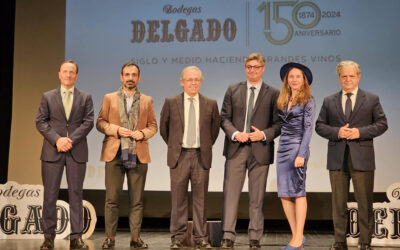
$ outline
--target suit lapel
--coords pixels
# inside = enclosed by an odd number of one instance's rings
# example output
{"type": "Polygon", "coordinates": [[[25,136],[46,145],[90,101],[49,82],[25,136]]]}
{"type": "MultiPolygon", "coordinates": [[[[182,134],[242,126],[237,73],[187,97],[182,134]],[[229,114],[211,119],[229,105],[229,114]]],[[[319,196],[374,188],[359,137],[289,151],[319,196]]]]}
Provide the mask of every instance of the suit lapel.
{"type": "Polygon", "coordinates": [[[207,102],[203,96],[199,94],[199,131],[201,131],[203,122],[205,117],[205,111],[207,106],[207,102]]]}
{"type": "Polygon", "coordinates": [[[257,108],[261,105],[262,101],[262,100],[267,92],[268,90],[268,86],[263,82],[261,85],[261,87],[256,101],[253,111],[253,115],[256,112],[257,108]]]}
{"type": "Polygon", "coordinates": [[[62,100],[61,91],[61,87],[58,87],[56,90],[55,95],[56,105],[58,105],[60,110],[62,111],[63,116],[65,119],[66,121],[66,116],[64,106],[62,100]]]}
{"type": "MultiPolygon", "coordinates": [[[[242,112],[242,117],[245,117],[246,113],[247,101],[247,82],[242,82],[240,85],[240,99],[242,103],[241,102],[242,112]]],[[[244,124],[243,125],[244,127],[244,124]]]]}
{"type": "Polygon", "coordinates": [[[360,108],[363,104],[366,98],[365,92],[363,90],[359,89],[358,90],[358,91],[354,108],[351,114],[350,119],[351,121],[357,113],[360,108]]]}
{"type": "Polygon", "coordinates": [[[345,115],[343,111],[342,104],[342,91],[341,91],[337,93],[335,97],[335,102],[337,110],[337,114],[338,113],[340,118],[345,122],[343,123],[345,123],[349,122],[347,121],[345,115]]]}
{"type": "Polygon", "coordinates": [[[139,99],[139,114],[138,119],[135,130],[138,127],[139,123],[141,120],[140,118],[142,117],[142,115],[140,115],[144,113],[145,105],[144,99],[146,98],[142,98],[142,94],[140,94],[139,99]]]}
{"type": "Polygon", "coordinates": [[[176,102],[178,109],[179,114],[181,121],[182,128],[184,128],[184,123],[185,125],[184,120],[184,94],[182,93],[176,100],[176,102]]]}
{"type": "MultiPolygon", "coordinates": [[[[70,120],[77,111],[78,109],[79,103],[78,99],[79,100],[81,94],[79,90],[75,87],[74,90],[73,95],[73,99],[71,111],[70,115],[68,120],[70,120]]],[[[65,111],[64,112],[65,114],[65,111]]]]}

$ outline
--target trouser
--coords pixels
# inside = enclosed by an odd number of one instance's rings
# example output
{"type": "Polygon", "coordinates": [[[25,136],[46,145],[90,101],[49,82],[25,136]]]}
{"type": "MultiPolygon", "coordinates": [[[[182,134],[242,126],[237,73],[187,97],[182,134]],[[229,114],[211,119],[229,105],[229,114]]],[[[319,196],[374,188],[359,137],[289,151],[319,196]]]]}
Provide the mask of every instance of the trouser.
{"type": "Polygon", "coordinates": [[[348,223],[347,205],[349,192],[350,180],[352,178],[355,196],[358,206],[358,224],[360,232],[359,243],[370,243],[371,241],[373,226],[373,198],[374,176],[374,171],[358,171],[353,168],[350,151],[347,145],[345,152],[345,155],[343,165],[340,170],[332,170],[329,172],[332,191],[332,205],[335,241],[340,242],[346,242],[346,238],[348,223]]]}
{"type": "Polygon", "coordinates": [[[263,234],[264,222],[263,204],[269,167],[269,165],[262,165],[257,162],[252,152],[251,145],[246,145],[242,144],[238,151],[231,159],[227,159],[225,165],[224,185],[223,190],[224,194],[223,217],[223,238],[226,239],[235,240],[236,234],[235,229],[236,225],[238,208],[240,196],[246,176],[246,170],[248,170],[249,206],[249,214],[250,220],[248,230],[250,240],[260,240],[263,234]]]}
{"type": "Polygon", "coordinates": [[[42,161],[42,180],[44,188],[43,213],[42,214],[42,228],[45,238],[55,239],[55,230],[57,226],[57,216],[56,203],[58,199],[60,185],[65,165],[66,171],[66,176],[68,187],[70,218],[71,231],[70,236],[71,240],[81,237],[83,229],[83,220],[82,191],[86,170],[86,162],[82,163],[76,162],[69,151],[65,153],[62,153],[62,157],[57,161],[54,162],[42,161]]]}
{"type": "Polygon", "coordinates": [[[193,237],[195,242],[199,242],[202,240],[208,241],[207,228],[206,205],[206,199],[208,190],[209,176],[209,169],[205,169],[201,161],[200,151],[195,149],[183,149],[180,156],[176,167],[170,169],[171,187],[171,219],[170,228],[172,241],[178,240],[182,242],[183,241],[187,230],[188,208],[188,184],[190,179],[191,187],[193,206],[193,237]]]}
{"type": "Polygon", "coordinates": [[[106,233],[107,237],[116,235],[119,215],[119,199],[123,190],[124,177],[127,176],[128,191],[129,197],[129,222],[131,237],[139,237],[142,221],[144,205],[143,198],[143,194],[148,166],[147,164],[143,164],[138,161],[136,168],[128,169],[124,168],[120,159],[120,155],[118,154],[112,161],[106,162],[105,169],[105,185],[106,189],[105,210],[105,221],[106,233]]]}

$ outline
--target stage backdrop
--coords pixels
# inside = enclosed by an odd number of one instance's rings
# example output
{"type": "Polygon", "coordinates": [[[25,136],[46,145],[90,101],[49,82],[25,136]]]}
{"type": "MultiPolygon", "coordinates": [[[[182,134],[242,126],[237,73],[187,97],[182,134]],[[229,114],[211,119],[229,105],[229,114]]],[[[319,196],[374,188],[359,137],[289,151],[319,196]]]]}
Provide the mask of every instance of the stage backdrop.
{"type": "MultiPolygon", "coordinates": [[[[312,70],[314,77],[312,87],[317,106],[317,117],[324,97],[339,91],[340,86],[334,69],[340,60],[350,59],[359,62],[362,68],[362,76],[359,88],[378,94],[389,122],[389,130],[375,141],[377,168],[375,182],[375,192],[384,192],[389,184],[398,182],[400,176],[396,162],[400,146],[400,118],[396,101],[400,92],[397,74],[400,64],[400,51],[397,44],[400,39],[399,17],[400,2],[396,0],[380,1],[367,0],[307,1],[211,0],[196,1],[126,0],[111,1],[103,0],[66,0],[65,59],[75,60],[79,65],[79,78],[75,86],[92,94],[97,118],[104,94],[117,90],[121,85],[119,76],[122,64],[130,60],[140,64],[142,79],[138,86],[140,91],[153,97],[155,111],[158,119],[165,97],[179,94],[182,90],[179,83],[180,72],[185,66],[196,65],[203,71],[204,79],[200,92],[204,95],[216,99],[220,108],[226,90],[230,84],[245,80],[244,57],[253,52],[261,52],[266,58],[266,69],[263,80],[275,88],[280,88],[279,68],[288,61],[295,61],[306,65],[312,70]]],[[[326,166],[327,140],[321,138],[314,132],[310,145],[311,155],[308,166],[307,189],[311,192],[330,192],[330,186],[326,166]]],[[[149,140],[152,161],[149,166],[145,190],[169,190],[169,169],[166,164],[167,147],[158,133],[149,140]]],[[[89,135],[89,161],[84,189],[104,189],[104,163],[99,161],[103,135],[94,128],[89,135]]],[[[210,174],[210,191],[222,191],[224,164],[225,160],[222,155],[224,135],[222,129],[213,150],[213,164],[210,174]]],[[[276,191],[276,176],[275,165],[271,165],[269,174],[267,191],[276,191]]],[[[29,145],[17,145],[24,148],[29,145]]],[[[63,187],[67,184],[64,178],[63,187]]]]}

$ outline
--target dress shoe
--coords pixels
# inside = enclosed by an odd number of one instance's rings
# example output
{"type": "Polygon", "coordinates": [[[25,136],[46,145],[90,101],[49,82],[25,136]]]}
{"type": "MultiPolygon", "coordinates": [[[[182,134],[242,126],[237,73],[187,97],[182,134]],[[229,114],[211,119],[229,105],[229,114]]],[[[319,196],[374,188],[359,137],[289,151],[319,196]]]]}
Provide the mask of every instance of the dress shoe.
{"type": "Polygon", "coordinates": [[[148,245],[141,240],[143,239],[138,238],[138,240],[136,241],[131,240],[130,245],[131,248],[134,249],[147,249],[148,247],[148,245]]]}
{"type": "Polygon", "coordinates": [[[234,241],[233,241],[229,239],[222,239],[221,243],[221,247],[219,247],[225,249],[229,249],[233,248],[234,244],[234,241]]]}
{"type": "Polygon", "coordinates": [[[45,239],[41,246],[40,247],[41,250],[46,250],[55,248],[54,247],[54,240],[53,240],[49,238],[45,238],[45,239]]]}
{"type": "Polygon", "coordinates": [[[301,245],[297,247],[289,245],[287,245],[282,248],[280,249],[289,250],[299,250],[303,249],[303,246],[301,245]]]}
{"type": "Polygon", "coordinates": [[[303,237],[301,245],[298,247],[294,247],[290,245],[288,245],[281,247],[282,250],[291,249],[303,249],[306,242],[306,238],[303,234],[303,237]]]}
{"type": "Polygon", "coordinates": [[[196,242],[195,247],[197,249],[211,249],[212,247],[209,242],[208,242],[204,240],[203,240],[199,242],[196,242]]]}
{"type": "Polygon", "coordinates": [[[250,240],[249,243],[249,247],[252,249],[260,249],[261,247],[259,240],[250,240]]]}
{"type": "Polygon", "coordinates": [[[114,239],[107,237],[105,241],[103,243],[102,247],[103,249],[107,249],[111,248],[115,246],[115,239],[114,239]]]}
{"type": "Polygon", "coordinates": [[[360,248],[362,250],[372,250],[371,246],[369,245],[371,244],[361,243],[360,248]]]}
{"type": "Polygon", "coordinates": [[[179,249],[183,247],[183,243],[182,242],[178,240],[174,240],[170,247],[170,249],[179,249]]]}
{"type": "Polygon", "coordinates": [[[348,250],[347,244],[344,242],[335,242],[330,249],[331,250],[348,250]]]}
{"type": "Polygon", "coordinates": [[[78,238],[70,240],[70,249],[88,249],[88,247],[84,242],[81,237],[78,238]]]}

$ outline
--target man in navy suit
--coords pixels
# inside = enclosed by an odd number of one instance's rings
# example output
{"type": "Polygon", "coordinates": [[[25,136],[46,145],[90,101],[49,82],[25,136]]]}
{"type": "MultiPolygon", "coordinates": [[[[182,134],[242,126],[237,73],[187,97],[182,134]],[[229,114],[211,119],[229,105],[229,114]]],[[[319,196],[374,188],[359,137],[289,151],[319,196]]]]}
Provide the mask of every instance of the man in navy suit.
{"type": "Polygon", "coordinates": [[[337,73],[342,90],[337,93],[325,98],[318,118],[316,122],[316,132],[321,136],[329,140],[328,145],[328,154],[327,167],[329,171],[332,193],[332,204],[335,242],[331,248],[333,250],[347,250],[346,235],[348,222],[347,213],[347,207],[350,179],[352,179],[356,200],[358,204],[358,222],[360,233],[359,241],[360,249],[371,249],[370,245],[373,227],[373,192],[375,164],[373,139],[386,131],[388,127],[386,118],[378,97],[357,87],[361,78],[361,69],[359,64],[353,61],[342,61],[336,66],[337,73]]]}
{"type": "Polygon", "coordinates": [[[86,137],[94,125],[94,117],[93,102],[91,96],[83,91],[79,91],[74,85],[78,75],[78,67],[76,63],[70,60],[62,63],[58,74],[61,84],[57,89],[51,90],[43,94],[36,119],[36,126],[38,130],[44,137],[43,146],[41,155],[42,167],[42,180],[44,187],[44,195],[42,219],[42,228],[45,240],[39,249],[54,249],[55,229],[57,225],[56,202],[57,202],[60,184],[65,165],[68,186],[70,213],[71,232],[70,237],[70,248],[75,249],[88,248],[81,238],[83,227],[82,204],[82,190],[86,169],[86,163],[88,160],[88,149],[86,137]]]}

